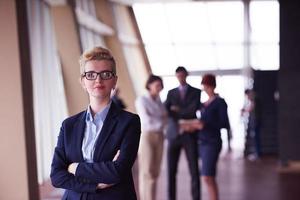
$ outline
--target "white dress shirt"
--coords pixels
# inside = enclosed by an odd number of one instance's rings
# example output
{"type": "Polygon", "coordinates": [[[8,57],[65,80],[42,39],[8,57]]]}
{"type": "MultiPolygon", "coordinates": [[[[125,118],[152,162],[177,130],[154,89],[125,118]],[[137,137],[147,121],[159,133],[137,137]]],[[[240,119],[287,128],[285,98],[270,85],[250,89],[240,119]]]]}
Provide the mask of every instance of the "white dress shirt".
{"type": "Polygon", "coordinates": [[[164,107],[159,96],[155,99],[154,99],[148,94],[138,98],[135,103],[137,111],[141,119],[141,128],[143,132],[163,132],[163,130],[166,124],[167,114],[165,107],[164,107]]]}

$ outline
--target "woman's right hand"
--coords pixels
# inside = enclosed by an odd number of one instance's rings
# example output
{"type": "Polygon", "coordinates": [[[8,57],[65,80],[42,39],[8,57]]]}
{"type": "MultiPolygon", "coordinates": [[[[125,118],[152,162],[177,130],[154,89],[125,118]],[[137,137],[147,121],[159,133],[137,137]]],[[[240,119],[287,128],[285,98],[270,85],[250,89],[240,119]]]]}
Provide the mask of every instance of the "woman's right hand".
{"type": "MultiPolygon", "coordinates": [[[[102,183],[98,183],[97,188],[98,189],[103,189],[108,188],[116,184],[108,184],[102,183]]],[[[120,154],[120,150],[118,150],[113,159],[113,161],[116,161],[118,158],[120,154]]]]}

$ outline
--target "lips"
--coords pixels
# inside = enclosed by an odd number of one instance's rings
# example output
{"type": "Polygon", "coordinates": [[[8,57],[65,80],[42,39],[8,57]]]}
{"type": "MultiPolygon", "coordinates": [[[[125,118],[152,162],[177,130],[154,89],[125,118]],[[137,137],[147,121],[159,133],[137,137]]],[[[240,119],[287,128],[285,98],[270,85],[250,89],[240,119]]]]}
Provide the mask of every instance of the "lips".
{"type": "Polygon", "coordinates": [[[95,89],[104,89],[106,87],[103,85],[98,85],[93,88],[95,89]]]}

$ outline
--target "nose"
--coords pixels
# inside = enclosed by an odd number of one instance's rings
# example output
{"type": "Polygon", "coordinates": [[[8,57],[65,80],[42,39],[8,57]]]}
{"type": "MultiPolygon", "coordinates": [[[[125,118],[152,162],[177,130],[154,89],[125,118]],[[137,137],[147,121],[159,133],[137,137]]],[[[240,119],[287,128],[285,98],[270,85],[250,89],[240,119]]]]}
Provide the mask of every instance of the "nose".
{"type": "Polygon", "coordinates": [[[98,82],[102,82],[102,80],[100,76],[100,74],[98,74],[95,81],[98,82]]]}

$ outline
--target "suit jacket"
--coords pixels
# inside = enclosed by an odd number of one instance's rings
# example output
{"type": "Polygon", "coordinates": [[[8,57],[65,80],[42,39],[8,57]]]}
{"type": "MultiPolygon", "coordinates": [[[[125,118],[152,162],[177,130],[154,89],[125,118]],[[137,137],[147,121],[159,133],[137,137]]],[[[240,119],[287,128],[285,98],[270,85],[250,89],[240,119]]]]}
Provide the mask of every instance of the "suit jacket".
{"type": "Polygon", "coordinates": [[[167,138],[170,139],[175,138],[178,134],[178,120],[181,119],[191,119],[196,118],[196,111],[200,108],[201,102],[200,103],[201,90],[188,85],[184,99],[181,98],[179,89],[178,87],[173,89],[168,92],[167,97],[165,104],[169,117],[167,129],[167,138]],[[172,110],[171,111],[171,106],[177,106],[179,109],[178,113],[172,110]]]}
{"type": "Polygon", "coordinates": [[[122,110],[112,102],[110,109],[105,120],[101,131],[96,142],[93,160],[93,163],[85,163],[83,157],[81,148],[84,135],[86,111],[77,114],[63,121],[53,159],[51,167],[51,179],[53,186],[66,189],[63,199],[80,200],[90,200],[94,199],[109,200],[132,200],[136,199],[136,195],[131,170],[137,155],[141,130],[140,129],[140,118],[136,115],[122,110]],[[75,176],[67,171],[68,165],[74,162],[79,162],[75,176]],[[96,190],[97,183],[116,184],[106,189],[96,190]],[[112,161],[118,150],[120,150],[120,155],[116,161],[112,161]]]}

